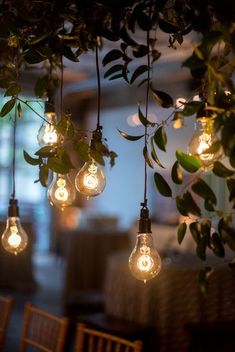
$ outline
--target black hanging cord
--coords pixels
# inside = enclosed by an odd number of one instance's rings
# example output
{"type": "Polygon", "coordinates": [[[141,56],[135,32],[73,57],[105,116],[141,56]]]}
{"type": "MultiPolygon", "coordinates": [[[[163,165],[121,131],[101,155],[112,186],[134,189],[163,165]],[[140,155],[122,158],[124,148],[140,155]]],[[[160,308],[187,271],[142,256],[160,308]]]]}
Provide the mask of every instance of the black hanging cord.
{"type": "Polygon", "coordinates": [[[12,194],[11,196],[14,200],[15,198],[15,178],[16,160],[16,136],[17,118],[17,105],[15,108],[14,122],[13,127],[13,149],[12,166],[12,194]]]}
{"type": "Polygon", "coordinates": [[[64,76],[63,61],[63,55],[61,54],[60,62],[61,66],[61,77],[60,92],[60,116],[61,114],[60,118],[62,118],[63,108],[63,86],[64,76]]]}
{"type": "MultiPolygon", "coordinates": [[[[145,117],[148,118],[148,110],[149,100],[150,82],[150,54],[149,49],[150,33],[148,29],[147,34],[147,49],[148,47],[147,62],[148,67],[147,76],[147,80],[146,99],[146,104],[145,117]]],[[[147,165],[146,159],[145,158],[144,169],[144,199],[142,204],[141,202],[141,204],[143,208],[147,208],[147,165]]],[[[147,147],[147,126],[145,126],[144,135],[144,142],[145,150],[147,147]]]]}
{"type": "Polygon", "coordinates": [[[98,44],[96,44],[95,57],[96,55],[96,64],[97,82],[97,86],[98,90],[97,95],[97,131],[101,131],[102,130],[102,126],[100,124],[100,112],[101,94],[101,87],[100,76],[99,63],[98,48],[98,44]]]}

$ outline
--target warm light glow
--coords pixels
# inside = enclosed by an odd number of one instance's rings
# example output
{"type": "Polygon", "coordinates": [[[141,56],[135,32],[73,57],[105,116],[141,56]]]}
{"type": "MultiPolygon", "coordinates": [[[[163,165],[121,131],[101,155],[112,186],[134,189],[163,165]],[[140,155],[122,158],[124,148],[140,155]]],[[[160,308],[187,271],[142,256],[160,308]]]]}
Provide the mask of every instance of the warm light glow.
{"type": "Polygon", "coordinates": [[[197,151],[198,154],[200,159],[203,160],[209,160],[213,159],[213,154],[209,153],[204,153],[212,144],[212,138],[210,134],[204,132],[200,137],[199,135],[199,145],[197,151]]]}
{"type": "Polygon", "coordinates": [[[2,244],[5,250],[11,253],[16,255],[21,252],[26,248],[28,241],[28,237],[21,225],[20,220],[18,217],[8,217],[6,227],[4,232],[1,238],[2,244]]]}
{"type": "Polygon", "coordinates": [[[141,233],[137,235],[137,239],[135,247],[132,252],[129,258],[129,268],[132,275],[137,279],[145,282],[155,277],[160,272],[161,268],[161,259],[157,251],[153,245],[153,241],[152,237],[150,233],[141,233]]]}
{"type": "Polygon", "coordinates": [[[75,198],[75,191],[74,187],[69,178],[68,175],[66,175],[58,174],[54,173],[53,179],[48,189],[47,196],[50,205],[54,205],[63,210],[66,207],[72,204],[75,198]]]}
{"type": "Polygon", "coordinates": [[[93,160],[90,161],[85,163],[84,165],[78,173],[75,179],[75,185],[77,190],[88,197],[93,197],[98,195],[104,190],[106,183],[106,178],[103,169],[103,167],[98,164],[93,160]]]}
{"type": "Polygon", "coordinates": [[[197,119],[196,129],[191,141],[190,142],[188,150],[190,154],[198,156],[202,163],[202,170],[207,171],[213,167],[213,163],[220,158],[222,153],[221,148],[214,153],[208,153],[206,152],[217,140],[216,134],[215,134],[213,126],[213,119],[211,118],[202,117],[197,119]]]}
{"type": "Polygon", "coordinates": [[[43,141],[45,144],[46,145],[52,145],[57,143],[58,139],[58,134],[54,126],[49,124],[48,123],[45,127],[45,132],[43,136],[43,141]]]}
{"type": "Polygon", "coordinates": [[[11,234],[8,239],[8,241],[9,245],[15,248],[17,248],[20,244],[22,240],[21,241],[21,237],[18,233],[18,230],[16,226],[11,226],[10,228],[11,234]]]}
{"type": "Polygon", "coordinates": [[[84,181],[83,179],[84,185],[84,186],[88,188],[89,189],[95,189],[98,185],[98,179],[96,175],[97,171],[97,166],[95,164],[91,164],[88,168],[88,173],[84,175],[84,181]]]}
{"type": "Polygon", "coordinates": [[[140,271],[145,272],[147,272],[151,270],[153,266],[153,262],[152,258],[148,255],[143,255],[138,259],[137,264],[137,265],[140,271]]]}
{"type": "Polygon", "coordinates": [[[66,181],[64,179],[60,179],[57,181],[57,185],[58,187],[55,192],[55,198],[60,201],[65,201],[67,200],[69,195],[67,189],[65,188],[66,186],[66,181]]]}

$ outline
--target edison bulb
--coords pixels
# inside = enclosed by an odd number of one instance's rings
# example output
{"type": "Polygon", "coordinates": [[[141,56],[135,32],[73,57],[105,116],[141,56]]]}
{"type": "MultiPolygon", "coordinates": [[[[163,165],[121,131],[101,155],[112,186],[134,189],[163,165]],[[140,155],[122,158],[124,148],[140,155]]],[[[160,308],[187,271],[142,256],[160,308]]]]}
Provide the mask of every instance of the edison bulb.
{"type": "Polygon", "coordinates": [[[66,207],[72,204],[75,198],[75,190],[73,185],[70,180],[68,175],[64,175],[55,173],[53,175],[53,179],[48,189],[47,196],[50,204],[52,205],[52,204],[63,210],[66,207]]]}
{"type": "Polygon", "coordinates": [[[48,121],[48,123],[46,122],[43,123],[38,132],[37,138],[40,146],[48,146],[55,145],[59,140],[59,135],[57,131],[55,126],[56,122],[56,116],[55,112],[46,112],[45,115],[45,117],[48,121]]]}
{"type": "Polygon", "coordinates": [[[90,161],[85,163],[78,173],[75,179],[75,185],[77,190],[88,197],[93,197],[99,195],[104,190],[106,183],[106,178],[104,172],[103,167],[99,165],[93,160],[90,161]]]}
{"type": "Polygon", "coordinates": [[[27,245],[28,241],[28,237],[21,225],[20,218],[18,217],[8,217],[7,220],[5,231],[4,231],[1,239],[4,249],[9,252],[16,255],[24,250],[27,245]]]}
{"type": "Polygon", "coordinates": [[[196,127],[195,132],[191,141],[189,145],[189,153],[193,155],[198,156],[202,164],[202,168],[206,171],[213,167],[213,163],[220,158],[221,154],[221,149],[214,153],[206,153],[206,150],[210,148],[217,140],[216,134],[215,134],[213,126],[213,121],[211,118],[203,117],[197,119],[196,127]]]}
{"type": "Polygon", "coordinates": [[[160,256],[155,248],[154,249],[152,235],[149,233],[140,233],[137,235],[137,239],[135,247],[132,252],[129,258],[129,268],[132,275],[137,279],[145,282],[155,277],[160,272],[161,268],[161,260],[160,256]]]}

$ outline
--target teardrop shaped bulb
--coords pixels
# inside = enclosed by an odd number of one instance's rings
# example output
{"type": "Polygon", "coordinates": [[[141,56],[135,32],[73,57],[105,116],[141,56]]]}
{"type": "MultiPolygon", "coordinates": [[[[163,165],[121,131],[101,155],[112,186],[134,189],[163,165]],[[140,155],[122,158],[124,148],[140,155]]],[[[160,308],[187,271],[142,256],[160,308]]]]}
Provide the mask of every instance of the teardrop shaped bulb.
{"type": "Polygon", "coordinates": [[[211,152],[207,153],[206,150],[208,149],[218,140],[213,127],[214,122],[212,118],[202,117],[197,119],[197,122],[195,126],[195,131],[193,136],[189,144],[188,150],[190,154],[197,156],[200,160],[202,164],[202,170],[207,171],[213,167],[214,162],[220,158],[222,154],[221,148],[215,152],[211,152]]]}
{"type": "Polygon", "coordinates": [[[76,176],[75,180],[75,184],[76,188],[80,193],[85,195],[88,197],[94,197],[98,195],[103,192],[104,189],[106,184],[106,179],[103,167],[98,164],[93,160],[92,160],[85,163],[76,176]]]}
{"type": "Polygon", "coordinates": [[[137,279],[145,282],[155,277],[160,272],[162,263],[160,256],[155,248],[154,249],[152,235],[149,233],[139,233],[137,236],[136,244],[129,258],[129,268],[132,275],[137,279]]]}
{"type": "Polygon", "coordinates": [[[54,204],[54,205],[62,210],[66,207],[72,204],[75,199],[75,189],[69,178],[69,177],[66,173],[65,175],[54,173],[53,175],[53,179],[48,189],[47,193],[49,202],[54,204]]]}
{"type": "Polygon", "coordinates": [[[43,123],[38,132],[37,138],[38,140],[39,145],[43,147],[44,146],[51,146],[57,144],[59,141],[59,135],[57,131],[55,126],[57,118],[55,112],[47,112],[46,114],[45,112],[45,117],[48,121],[48,123],[46,122],[43,123]]]}
{"type": "Polygon", "coordinates": [[[28,237],[26,233],[21,224],[20,219],[19,217],[7,217],[6,227],[2,235],[1,240],[3,246],[5,250],[11,253],[16,255],[21,252],[26,248],[28,241],[28,237]]]}

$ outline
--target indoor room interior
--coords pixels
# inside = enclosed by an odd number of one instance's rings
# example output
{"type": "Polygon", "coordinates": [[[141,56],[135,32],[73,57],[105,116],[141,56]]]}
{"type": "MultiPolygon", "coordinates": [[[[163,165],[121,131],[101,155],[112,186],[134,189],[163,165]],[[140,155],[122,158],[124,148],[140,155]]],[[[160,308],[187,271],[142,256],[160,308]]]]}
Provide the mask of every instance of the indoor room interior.
{"type": "MultiPolygon", "coordinates": [[[[23,151],[36,158],[35,153],[41,148],[52,144],[39,144],[39,132],[45,124],[48,97],[35,97],[35,85],[45,68],[40,62],[20,68],[20,83],[22,88],[17,98],[22,104],[22,117],[14,119],[13,110],[0,119],[0,213],[2,234],[6,226],[7,211],[18,215],[18,206],[12,203],[9,208],[9,198],[16,196],[20,206],[20,220],[28,238],[26,248],[19,253],[6,250],[3,243],[0,247],[0,297],[11,299],[8,323],[3,345],[0,337],[0,351],[7,352],[25,351],[19,348],[23,330],[28,328],[30,321],[25,325],[27,302],[54,316],[65,318],[64,349],[41,349],[33,345],[26,351],[70,352],[136,351],[141,352],[210,352],[214,351],[229,352],[235,350],[235,317],[234,232],[230,232],[232,240],[225,245],[226,255],[221,257],[207,250],[207,260],[202,260],[195,238],[191,235],[190,224],[198,219],[194,212],[184,216],[175,202],[178,192],[187,189],[172,180],[172,169],[177,149],[189,154],[189,147],[195,128],[195,115],[177,120],[181,125],[172,120],[176,111],[180,113],[188,100],[198,103],[202,99],[189,69],[181,64],[191,55],[202,35],[192,31],[185,35],[182,44],[175,49],[167,45],[169,34],[159,30],[157,37],[157,50],[162,54],[152,69],[152,85],[172,97],[174,104],[165,110],[150,96],[148,104],[147,127],[163,126],[167,137],[167,151],[160,147],[157,151],[158,162],[151,168],[143,155],[144,144],[150,133],[140,116],[140,108],[145,112],[146,96],[146,85],[137,86],[140,80],[129,85],[124,79],[109,79],[105,74],[109,66],[103,66],[103,59],[110,51],[119,49],[121,40],[113,41],[102,38],[102,47],[87,51],[79,56],[79,62],[74,62],[64,55],[62,71],[58,65],[54,72],[59,84],[53,89],[53,97],[57,124],[61,119],[61,111],[68,113],[78,135],[91,145],[96,128],[102,126],[101,133],[108,148],[116,153],[115,164],[112,168],[107,158],[102,169],[106,179],[104,190],[94,196],[80,192],[75,186],[78,172],[87,162],[69,145],[67,151],[73,167],[67,174],[75,196],[69,205],[61,206],[53,202],[52,186],[62,173],[49,170],[47,187],[43,187],[38,177],[38,162],[28,164],[23,151]],[[141,341],[137,348],[105,350],[101,347],[87,349],[75,350],[78,323],[130,341],[141,341]],[[130,255],[135,247],[137,236],[150,230],[158,267],[152,277],[138,277],[130,269],[130,255]],[[162,192],[156,184],[156,172],[161,173],[165,187],[162,192]],[[134,140],[123,138],[122,131],[127,135],[145,137],[134,140]],[[186,228],[180,240],[179,224],[186,224],[186,228]],[[169,191],[165,182],[171,186],[171,195],[163,196],[169,191]]],[[[217,198],[217,214],[230,214],[232,198],[223,178],[215,176],[211,168],[205,171],[202,167],[198,174],[213,190],[217,198]]],[[[146,44],[146,31],[136,29],[135,39],[141,46],[146,44]]],[[[191,186],[196,175],[183,170],[185,187],[191,186]]],[[[130,71],[134,72],[139,65],[146,65],[146,55],[133,62],[130,71]]],[[[1,112],[9,98],[1,87],[1,112]]],[[[216,221],[208,210],[205,214],[210,219],[213,233],[216,221]]],[[[45,325],[49,340],[52,333],[49,325],[45,325]]],[[[202,201],[197,192],[195,199],[199,207],[202,201]]],[[[235,165],[224,162],[230,170],[235,165]]],[[[40,160],[44,162],[46,153],[40,160]]]]}

